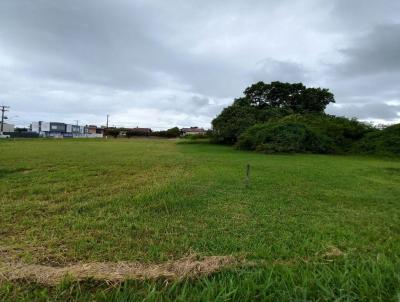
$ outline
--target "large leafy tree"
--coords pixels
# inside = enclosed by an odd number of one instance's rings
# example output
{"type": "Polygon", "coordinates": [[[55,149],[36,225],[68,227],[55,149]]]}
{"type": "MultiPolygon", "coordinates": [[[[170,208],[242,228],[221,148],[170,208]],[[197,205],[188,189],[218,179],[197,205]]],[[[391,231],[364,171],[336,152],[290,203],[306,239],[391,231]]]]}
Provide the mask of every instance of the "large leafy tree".
{"type": "Polygon", "coordinates": [[[292,83],[272,82],[269,85],[263,82],[259,82],[247,88],[244,92],[245,97],[248,99],[250,104],[258,108],[280,108],[293,111],[295,113],[316,113],[314,112],[322,113],[329,103],[335,102],[333,94],[328,89],[318,88],[307,88],[302,83],[298,83],[290,84],[292,83]]]}
{"type": "Polygon", "coordinates": [[[240,134],[244,132],[247,128],[253,125],[257,122],[257,109],[251,106],[246,98],[241,98],[240,99],[236,99],[232,105],[224,109],[220,115],[215,118],[212,122],[214,135],[214,140],[219,143],[232,144],[236,142],[240,134]]]}
{"type": "Polygon", "coordinates": [[[239,136],[249,127],[257,123],[266,122],[272,119],[295,113],[303,114],[308,113],[323,113],[325,108],[329,103],[334,102],[334,96],[328,89],[316,88],[307,88],[301,83],[292,83],[273,82],[269,84],[263,82],[259,82],[247,88],[244,92],[244,97],[236,99],[232,105],[224,109],[212,122],[214,133],[214,137],[217,142],[232,144],[236,142],[239,136]]]}

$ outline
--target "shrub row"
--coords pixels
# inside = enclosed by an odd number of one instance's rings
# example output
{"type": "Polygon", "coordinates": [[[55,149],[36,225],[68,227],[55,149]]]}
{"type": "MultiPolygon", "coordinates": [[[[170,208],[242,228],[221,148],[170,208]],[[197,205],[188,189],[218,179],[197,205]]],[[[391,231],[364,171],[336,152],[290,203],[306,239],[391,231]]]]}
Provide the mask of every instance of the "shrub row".
{"type": "Polygon", "coordinates": [[[334,153],[338,154],[351,153],[393,155],[400,155],[400,124],[394,125],[382,130],[378,130],[370,125],[360,122],[354,119],[350,119],[322,114],[314,114],[312,115],[289,115],[277,120],[251,126],[240,135],[236,144],[237,148],[247,150],[254,150],[269,153],[289,153],[293,152],[300,153],[334,153]]]}

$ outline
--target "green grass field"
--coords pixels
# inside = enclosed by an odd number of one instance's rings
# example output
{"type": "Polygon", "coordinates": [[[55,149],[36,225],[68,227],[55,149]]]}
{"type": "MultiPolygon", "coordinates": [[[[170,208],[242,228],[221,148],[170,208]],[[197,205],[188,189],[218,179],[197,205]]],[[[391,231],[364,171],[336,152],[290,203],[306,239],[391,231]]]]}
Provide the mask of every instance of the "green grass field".
{"type": "Polygon", "coordinates": [[[60,266],[78,262],[109,261],[134,261],[154,263],[178,259],[190,253],[201,255],[230,255],[254,264],[224,269],[217,273],[196,279],[168,282],[164,280],[148,281],[129,281],[114,286],[94,280],[76,282],[69,280],[55,287],[40,285],[27,280],[18,282],[0,281],[0,301],[27,300],[94,301],[247,301],[281,300],[400,301],[400,159],[312,155],[268,155],[238,151],[228,147],[199,143],[183,143],[172,140],[135,139],[83,140],[37,140],[0,141],[0,256],[5,253],[15,261],[60,266]],[[245,167],[251,165],[250,187],[245,186],[245,167]],[[332,249],[340,251],[337,255],[328,255],[332,249]]]}

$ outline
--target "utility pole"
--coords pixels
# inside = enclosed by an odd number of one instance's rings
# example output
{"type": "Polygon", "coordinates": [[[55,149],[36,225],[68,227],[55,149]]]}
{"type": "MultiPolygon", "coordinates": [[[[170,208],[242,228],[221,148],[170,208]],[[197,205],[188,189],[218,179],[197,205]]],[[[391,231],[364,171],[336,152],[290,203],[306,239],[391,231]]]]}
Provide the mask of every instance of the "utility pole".
{"type": "Polygon", "coordinates": [[[79,124],[79,120],[75,120],[77,127],[79,124]]]}
{"type": "Polygon", "coordinates": [[[4,116],[5,112],[10,111],[7,109],[11,107],[7,106],[3,106],[5,105],[1,106],[0,105],[0,109],[2,113],[1,116],[1,124],[0,135],[4,134],[3,133],[3,131],[4,119],[8,118],[4,116]]]}
{"type": "Polygon", "coordinates": [[[108,139],[108,135],[107,135],[109,123],[109,114],[107,114],[106,129],[107,130],[102,130],[106,132],[103,132],[103,136],[104,138],[104,133],[105,135],[106,133],[105,138],[108,139]]]}

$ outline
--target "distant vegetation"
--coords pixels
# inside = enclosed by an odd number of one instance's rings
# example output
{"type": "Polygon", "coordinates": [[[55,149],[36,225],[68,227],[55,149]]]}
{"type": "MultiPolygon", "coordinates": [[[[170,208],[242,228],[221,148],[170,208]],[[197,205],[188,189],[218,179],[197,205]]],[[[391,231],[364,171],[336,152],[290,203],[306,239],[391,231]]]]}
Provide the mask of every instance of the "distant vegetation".
{"type": "Polygon", "coordinates": [[[351,119],[329,115],[324,112],[327,104],[335,102],[334,96],[328,89],[318,88],[308,88],[300,83],[292,84],[288,83],[274,82],[267,84],[260,82],[247,88],[244,92],[244,97],[236,99],[232,105],[226,108],[212,121],[213,129],[213,141],[217,143],[231,144],[240,149],[261,151],[267,153],[286,153],[290,152],[303,153],[332,153],[336,154],[349,153],[400,155],[400,125],[396,125],[380,130],[368,124],[360,122],[355,119],[351,119]]]}
{"type": "Polygon", "coordinates": [[[160,137],[165,137],[170,138],[179,137],[180,135],[180,129],[178,127],[174,127],[164,131],[160,131],[154,132],[154,135],[160,137]]]}
{"type": "Polygon", "coordinates": [[[379,131],[374,131],[369,133],[362,138],[354,147],[354,151],[359,153],[388,155],[395,154],[400,155],[400,124],[396,124],[379,131]]]}
{"type": "Polygon", "coordinates": [[[175,138],[180,136],[180,130],[178,127],[174,127],[169,129],[160,131],[151,131],[150,129],[146,128],[132,128],[128,129],[124,128],[109,128],[105,130],[105,135],[110,136],[116,138],[120,136],[126,136],[127,138],[138,137],[150,137],[148,136],[156,137],[175,138]]]}
{"type": "Polygon", "coordinates": [[[107,128],[106,130],[105,128],[104,134],[107,136],[111,136],[115,138],[117,138],[120,133],[120,129],[114,128],[107,128]]]}
{"type": "Polygon", "coordinates": [[[143,130],[143,129],[138,128],[136,129],[129,129],[125,131],[125,136],[129,138],[131,137],[140,136],[150,136],[151,132],[143,130]]]}

